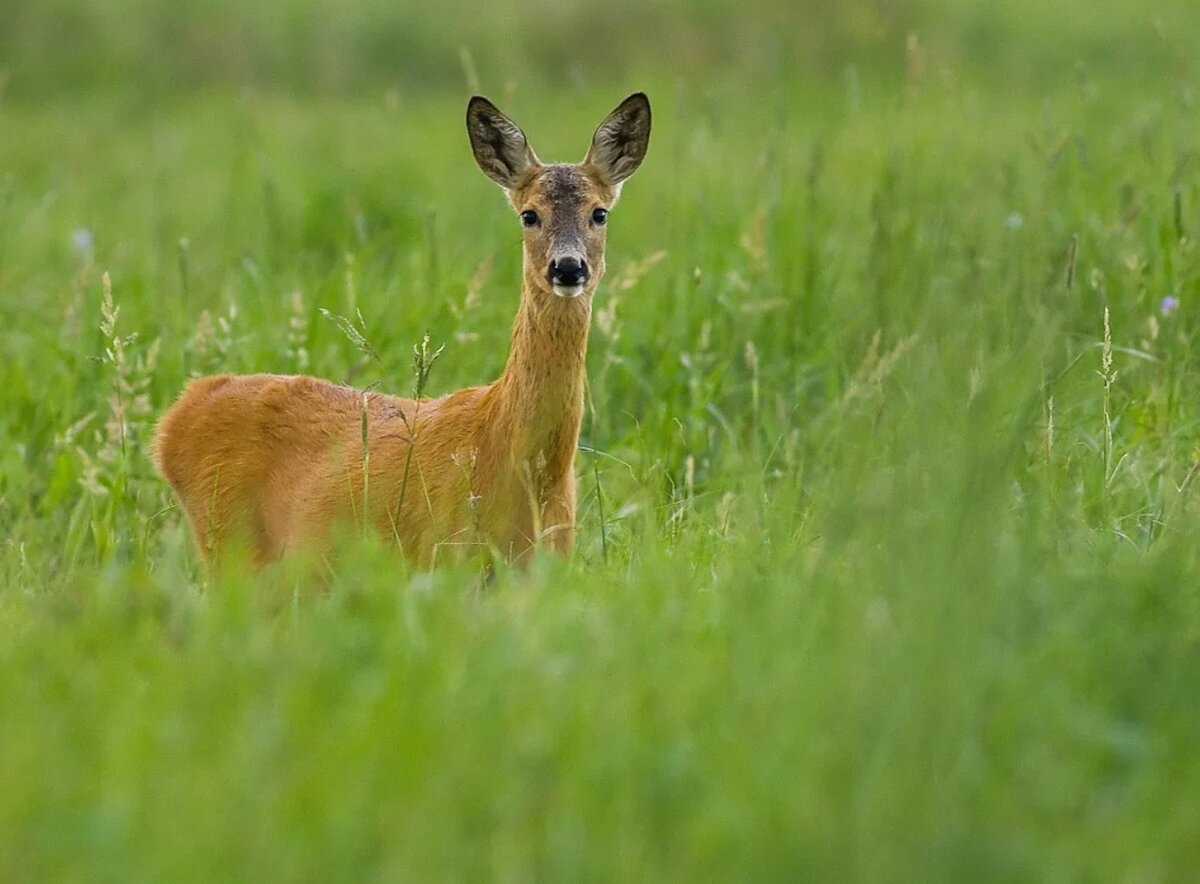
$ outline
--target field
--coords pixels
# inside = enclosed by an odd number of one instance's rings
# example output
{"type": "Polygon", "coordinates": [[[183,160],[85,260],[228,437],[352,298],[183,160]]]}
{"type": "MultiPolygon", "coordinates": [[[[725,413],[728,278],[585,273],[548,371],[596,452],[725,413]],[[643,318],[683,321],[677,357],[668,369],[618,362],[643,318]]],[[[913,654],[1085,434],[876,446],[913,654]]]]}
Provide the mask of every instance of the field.
{"type": "Polygon", "coordinates": [[[428,9],[372,0],[174,4],[161,0],[5,0],[0,22],[0,881],[1185,881],[1200,870],[1200,130],[1199,16],[1190,0],[1012,0],[984,5],[944,0],[613,2],[445,2],[428,9]],[[635,88],[649,93],[656,114],[649,156],[610,219],[609,274],[595,302],[579,472],[579,543],[569,564],[547,555],[484,586],[469,568],[412,573],[382,541],[348,537],[328,581],[207,575],[148,452],[155,421],[191,375],[220,371],[300,372],[410,394],[414,343],[445,344],[427,394],[492,380],[502,368],[519,287],[519,223],[473,162],[462,122],[467,96],[482,90],[521,123],[543,158],[578,160],[602,115],[635,88]]]}

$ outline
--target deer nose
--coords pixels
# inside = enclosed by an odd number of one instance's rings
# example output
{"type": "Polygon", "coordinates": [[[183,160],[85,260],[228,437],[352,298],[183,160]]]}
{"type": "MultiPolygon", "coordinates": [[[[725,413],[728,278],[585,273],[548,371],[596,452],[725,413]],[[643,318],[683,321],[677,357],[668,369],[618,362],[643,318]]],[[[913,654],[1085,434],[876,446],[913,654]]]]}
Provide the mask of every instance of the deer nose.
{"type": "Polygon", "coordinates": [[[587,281],[589,274],[586,262],[578,258],[572,256],[551,261],[549,274],[552,282],[564,286],[575,286],[583,284],[587,281]]]}

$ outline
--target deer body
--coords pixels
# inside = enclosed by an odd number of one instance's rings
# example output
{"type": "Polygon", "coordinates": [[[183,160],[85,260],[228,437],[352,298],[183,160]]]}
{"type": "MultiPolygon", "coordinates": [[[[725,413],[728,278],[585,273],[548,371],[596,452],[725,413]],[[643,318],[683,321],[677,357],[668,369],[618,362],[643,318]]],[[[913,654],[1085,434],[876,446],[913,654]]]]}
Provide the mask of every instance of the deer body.
{"type": "Polygon", "coordinates": [[[156,440],[156,466],[180,499],[202,554],[211,558],[232,544],[244,544],[260,565],[296,549],[326,552],[338,522],[366,526],[395,541],[418,567],[493,549],[520,562],[539,543],[568,554],[574,542],[576,493],[573,467],[582,416],[586,350],[593,292],[604,272],[604,222],[624,180],[639,166],[648,142],[651,111],[640,93],[624,101],[600,126],[582,165],[542,165],[519,129],[484,98],[471,99],[466,122],[480,168],[505,189],[525,228],[521,298],[504,373],[493,383],[422,401],[357,390],[308,376],[220,375],[195,379],[161,421],[156,440]]]}

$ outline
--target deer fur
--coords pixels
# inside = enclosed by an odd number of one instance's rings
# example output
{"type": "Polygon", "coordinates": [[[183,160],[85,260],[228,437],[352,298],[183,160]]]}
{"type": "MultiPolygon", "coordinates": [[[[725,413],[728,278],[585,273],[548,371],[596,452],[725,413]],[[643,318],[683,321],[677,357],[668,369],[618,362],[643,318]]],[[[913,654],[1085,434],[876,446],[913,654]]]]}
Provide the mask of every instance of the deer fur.
{"type": "Polygon", "coordinates": [[[586,351],[593,295],[605,269],[605,217],[616,202],[623,182],[639,167],[648,146],[651,118],[649,101],[640,92],[627,98],[600,124],[582,164],[542,164],[518,127],[485,98],[475,96],[468,105],[467,128],[476,161],[485,174],[503,187],[524,228],[521,295],[504,372],[492,383],[421,401],[359,390],[314,377],[261,374],[208,376],[193,380],[158,424],[155,464],[182,504],[202,556],[215,559],[232,545],[244,545],[260,566],[296,549],[327,553],[337,523],[366,525],[395,542],[417,567],[496,551],[520,563],[540,544],[567,555],[575,536],[576,486],[573,468],[583,409],[586,351]],[[368,469],[364,484],[364,420],[368,469]]]}

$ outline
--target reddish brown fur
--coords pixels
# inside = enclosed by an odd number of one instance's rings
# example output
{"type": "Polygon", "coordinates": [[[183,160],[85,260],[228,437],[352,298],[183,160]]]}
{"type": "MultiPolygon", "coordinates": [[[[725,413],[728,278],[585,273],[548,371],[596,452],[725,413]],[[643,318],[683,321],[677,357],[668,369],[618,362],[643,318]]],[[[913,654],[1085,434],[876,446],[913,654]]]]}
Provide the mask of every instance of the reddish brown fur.
{"type": "Polygon", "coordinates": [[[336,522],[365,525],[398,542],[405,554],[420,567],[494,548],[520,562],[540,542],[566,555],[574,542],[576,494],[573,465],[583,407],[584,363],[593,293],[604,271],[604,227],[589,222],[593,209],[613,206],[623,181],[639,164],[649,135],[649,107],[643,96],[631,96],[602,124],[582,165],[542,166],[515,126],[486,101],[473,98],[467,118],[477,159],[486,173],[505,187],[516,210],[535,209],[545,221],[525,231],[521,297],[505,371],[494,383],[423,401],[360,391],[308,376],[220,375],[195,379],[161,421],[156,438],[156,466],[180,499],[202,554],[210,558],[233,543],[245,542],[260,565],[299,547],[324,553],[336,522]],[[581,295],[558,297],[544,268],[564,242],[579,246],[592,271],[581,295]],[[362,409],[367,411],[369,474],[363,491],[362,409]]]}

